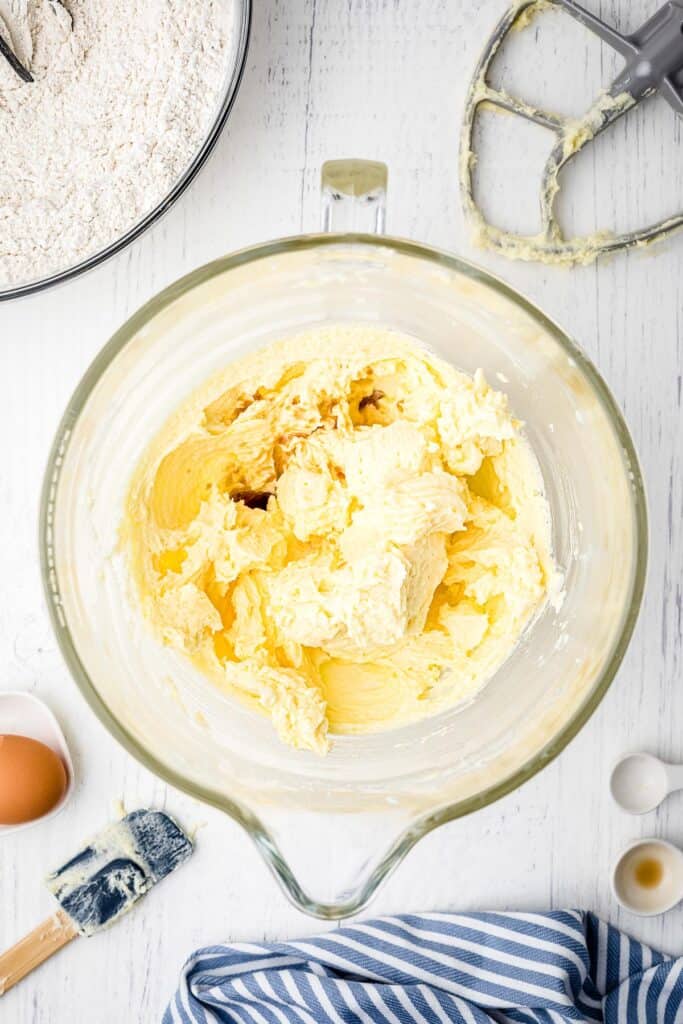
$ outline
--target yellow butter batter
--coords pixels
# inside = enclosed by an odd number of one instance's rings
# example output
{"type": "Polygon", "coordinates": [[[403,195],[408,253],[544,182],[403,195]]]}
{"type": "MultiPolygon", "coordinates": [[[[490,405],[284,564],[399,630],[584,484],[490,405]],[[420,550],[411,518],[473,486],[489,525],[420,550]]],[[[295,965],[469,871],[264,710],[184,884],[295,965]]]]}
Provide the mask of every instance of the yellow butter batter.
{"type": "Polygon", "coordinates": [[[173,415],[142,458],[130,486],[122,535],[144,612],[164,642],[185,653],[218,685],[269,714],[281,739],[294,747],[326,752],[330,733],[366,733],[409,723],[447,708],[474,694],[510,653],[528,620],[543,603],[554,571],[550,554],[549,515],[539,470],[502,393],[490,389],[479,371],[472,380],[398,333],[360,325],[325,328],[285,340],[232,364],[211,379],[173,415]]]}

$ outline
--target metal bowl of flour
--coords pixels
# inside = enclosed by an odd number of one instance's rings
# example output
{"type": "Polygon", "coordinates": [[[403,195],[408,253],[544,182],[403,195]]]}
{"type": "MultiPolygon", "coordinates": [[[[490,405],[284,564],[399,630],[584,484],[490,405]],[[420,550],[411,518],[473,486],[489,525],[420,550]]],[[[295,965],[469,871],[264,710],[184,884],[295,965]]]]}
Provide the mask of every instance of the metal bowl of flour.
{"type": "Polygon", "coordinates": [[[252,0],[232,0],[232,45],[228,48],[225,79],[222,91],[219,95],[215,114],[203,141],[171,188],[163,194],[152,208],[110,243],[94,251],[78,262],[42,277],[3,287],[0,282],[0,302],[29,295],[67,281],[96,267],[112,256],[118,253],[140,236],[166,213],[187,188],[203,166],[214,147],[232,109],[242,78],[250,36],[252,8],[252,0]]]}

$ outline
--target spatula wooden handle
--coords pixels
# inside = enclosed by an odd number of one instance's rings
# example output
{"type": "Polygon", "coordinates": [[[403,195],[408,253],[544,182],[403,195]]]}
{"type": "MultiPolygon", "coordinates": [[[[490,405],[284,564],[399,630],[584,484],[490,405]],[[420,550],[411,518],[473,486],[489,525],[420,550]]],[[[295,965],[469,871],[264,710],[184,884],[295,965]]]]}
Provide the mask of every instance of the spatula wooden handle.
{"type": "Polygon", "coordinates": [[[62,911],[58,911],[0,956],[0,997],[4,994],[23,978],[79,934],[73,921],[62,911]]]}

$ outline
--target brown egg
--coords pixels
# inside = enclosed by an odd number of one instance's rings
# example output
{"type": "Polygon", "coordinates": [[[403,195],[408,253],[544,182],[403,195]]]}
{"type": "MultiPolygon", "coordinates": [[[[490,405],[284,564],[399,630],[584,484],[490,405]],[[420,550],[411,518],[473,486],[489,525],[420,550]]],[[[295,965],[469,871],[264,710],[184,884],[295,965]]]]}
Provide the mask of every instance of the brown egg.
{"type": "Polygon", "coordinates": [[[43,743],[27,737],[11,734],[0,735],[0,825],[11,825],[29,822],[41,817],[53,809],[63,796],[67,785],[67,777],[65,767],[57,754],[43,743]]]}

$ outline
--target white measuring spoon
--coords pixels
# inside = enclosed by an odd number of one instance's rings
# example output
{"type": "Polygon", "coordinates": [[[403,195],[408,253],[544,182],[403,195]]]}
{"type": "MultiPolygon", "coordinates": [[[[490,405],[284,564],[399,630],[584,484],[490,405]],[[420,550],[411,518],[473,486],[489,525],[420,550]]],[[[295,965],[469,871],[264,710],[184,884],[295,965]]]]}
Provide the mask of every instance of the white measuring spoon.
{"type": "Polygon", "coordinates": [[[669,794],[683,788],[683,765],[679,765],[667,763],[652,755],[645,753],[635,753],[626,756],[619,761],[613,770],[610,781],[610,789],[615,802],[625,811],[632,814],[643,814],[655,809],[669,794]]]}

